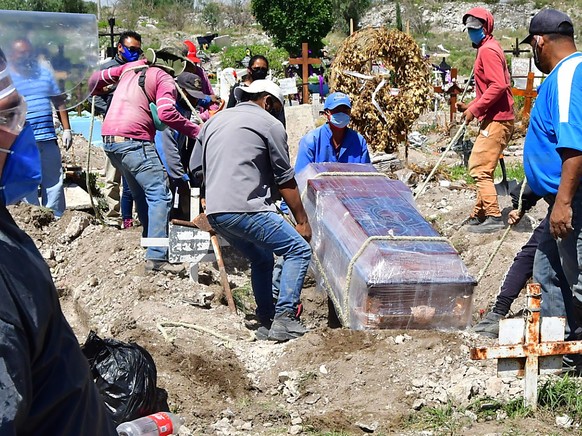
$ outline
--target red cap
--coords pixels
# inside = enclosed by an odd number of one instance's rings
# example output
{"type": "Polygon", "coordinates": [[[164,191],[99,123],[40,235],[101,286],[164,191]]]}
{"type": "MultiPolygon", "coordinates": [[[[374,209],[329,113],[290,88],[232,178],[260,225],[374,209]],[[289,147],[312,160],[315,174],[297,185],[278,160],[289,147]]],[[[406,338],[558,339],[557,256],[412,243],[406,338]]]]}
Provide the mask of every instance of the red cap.
{"type": "Polygon", "coordinates": [[[188,52],[186,56],[189,60],[195,63],[199,63],[201,62],[199,58],[197,56],[197,50],[195,45],[192,41],[186,40],[184,43],[188,49],[188,52]]]}

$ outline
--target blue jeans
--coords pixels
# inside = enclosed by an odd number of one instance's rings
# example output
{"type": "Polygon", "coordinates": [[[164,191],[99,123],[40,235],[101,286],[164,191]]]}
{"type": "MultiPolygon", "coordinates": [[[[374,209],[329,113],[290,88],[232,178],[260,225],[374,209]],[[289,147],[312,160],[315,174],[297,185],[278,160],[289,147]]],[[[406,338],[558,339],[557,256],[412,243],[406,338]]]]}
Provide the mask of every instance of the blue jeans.
{"type": "MultiPolygon", "coordinates": [[[[42,179],[40,187],[41,191],[42,205],[53,210],[55,217],[60,217],[64,212],[66,207],[63,183],[63,175],[61,153],[56,139],[45,141],[37,141],[37,146],[39,150],[41,158],[41,169],[42,179]]],[[[31,204],[39,206],[41,204],[36,191],[25,197],[25,201],[31,204]]]]}
{"type": "MultiPolygon", "coordinates": [[[[153,238],[167,238],[169,214],[171,209],[171,194],[169,189],[167,175],[153,144],[147,141],[132,140],[118,143],[105,143],[103,147],[112,164],[122,172],[122,177],[126,180],[135,201],[138,215],[143,227],[143,236],[153,238]]],[[[147,247],[145,259],[158,260],[167,260],[167,247],[147,247]]]]}
{"type": "Polygon", "coordinates": [[[580,291],[582,282],[580,271],[582,252],[582,242],[580,234],[580,229],[582,225],[582,207],[579,189],[572,204],[574,213],[573,220],[574,230],[566,239],[556,241],[549,232],[549,218],[552,210],[550,206],[546,219],[546,224],[544,231],[540,234],[538,247],[535,253],[533,275],[533,280],[541,285],[542,295],[541,313],[542,317],[557,316],[566,317],[566,337],[578,327],[582,325],[582,320],[578,319],[575,311],[573,297],[582,302],[582,295],[580,291]],[[578,204],[578,211],[575,210],[578,204]]]}
{"type": "Polygon", "coordinates": [[[122,219],[132,219],[133,215],[133,197],[131,191],[127,182],[125,178],[122,178],[122,192],[120,206],[122,219]]]}
{"type": "Polygon", "coordinates": [[[281,216],[274,212],[257,212],[255,213],[221,213],[209,215],[208,220],[212,227],[234,247],[241,251],[251,261],[251,281],[254,295],[257,306],[257,316],[264,325],[276,314],[287,312],[295,313],[299,301],[304,279],[311,257],[311,247],[288,222],[281,216]],[[274,259],[274,254],[284,258],[279,296],[275,307],[272,296],[272,286],[274,259]]]}

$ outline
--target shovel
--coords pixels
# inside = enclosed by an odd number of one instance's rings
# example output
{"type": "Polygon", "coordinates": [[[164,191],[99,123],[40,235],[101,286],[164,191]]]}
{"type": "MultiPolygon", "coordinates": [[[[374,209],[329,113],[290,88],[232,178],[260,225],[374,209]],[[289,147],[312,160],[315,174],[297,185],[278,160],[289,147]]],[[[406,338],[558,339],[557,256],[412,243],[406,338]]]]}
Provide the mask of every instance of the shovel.
{"type": "Polygon", "coordinates": [[[499,164],[501,168],[502,176],[501,182],[495,183],[495,187],[497,195],[502,196],[506,196],[510,195],[511,191],[519,184],[515,179],[511,180],[507,180],[507,172],[505,163],[503,155],[499,160],[499,164]]]}
{"type": "Polygon", "coordinates": [[[228,304],[229,309],[233,313],[237,313],[236,306],[232,295],[220,248],[217,235],[209,223],[205,213],[201,213],[191,221],[186,221],[174,219],[172,221],[173,224],[191,227],[195,227],[203,231],[209,232],[211,242],[218,266],[220,275],[220,279],[228,304]]]}

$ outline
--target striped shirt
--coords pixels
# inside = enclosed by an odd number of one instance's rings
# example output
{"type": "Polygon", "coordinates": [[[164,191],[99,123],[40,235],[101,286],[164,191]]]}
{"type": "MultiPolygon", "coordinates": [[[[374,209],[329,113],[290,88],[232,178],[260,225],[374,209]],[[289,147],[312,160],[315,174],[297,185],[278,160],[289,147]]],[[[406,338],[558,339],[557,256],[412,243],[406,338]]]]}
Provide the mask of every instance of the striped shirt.
{"type": "Polygon", "coordinates": [[[24,98],[27,104],[27,114],[26,118],[33,128],[36,141],[44,141],[56,139],[55,129],[52,115],[53,111],[52,98],[57,97],[63,94],[60,90],[51,71],[39,65],[38,65],[27,75],[22,75],[12,69],[10,73],[15,86],[18,91],[24,98]]]}

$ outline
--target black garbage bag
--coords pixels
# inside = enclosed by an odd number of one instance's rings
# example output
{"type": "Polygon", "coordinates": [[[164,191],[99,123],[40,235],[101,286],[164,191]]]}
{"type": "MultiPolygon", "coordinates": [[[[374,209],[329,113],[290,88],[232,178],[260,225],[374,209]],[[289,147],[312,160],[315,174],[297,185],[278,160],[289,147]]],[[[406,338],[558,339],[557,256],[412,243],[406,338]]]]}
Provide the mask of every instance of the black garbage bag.
{"type": "Polygon", "coordinates": [[[101,339],[95,332],[91,331],[82,349],[89,363],[93,379],[116,425],[142,417],[156,412],[156,393],[157,371],[153,358],[144,348],[134,343],[126,343],[112,339],[101,339]]]}

